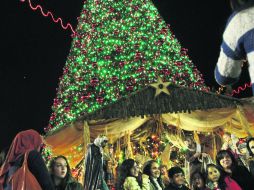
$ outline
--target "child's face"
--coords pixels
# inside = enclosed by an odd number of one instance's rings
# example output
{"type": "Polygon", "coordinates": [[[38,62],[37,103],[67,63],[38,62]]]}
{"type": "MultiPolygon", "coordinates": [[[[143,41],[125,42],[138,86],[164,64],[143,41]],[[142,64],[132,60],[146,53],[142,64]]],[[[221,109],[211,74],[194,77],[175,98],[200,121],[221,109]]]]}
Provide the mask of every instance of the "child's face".
{"type": "Polygon", "coordinates": [[[159,178],[160,174],[159,165],[155,162],[153,162],[151,166],[151,171],[150,169],[151,175],[151,176],[155,178],[159,178]]]}
{"type": "Polygon", "coordinates": [[[139,172],[139,168],[137,164],[138,163],[134,163],[134,165],[130,170],[130,172],[131,176],[136,177],[138,176],[139,172]]]}
{"type": "Polygon", "coordinates": [[[247,152],[247,148],[244,147],[244,148],[239,149],[239,152],[243,155],[245,155],[247,152]]]}
{"type": "Polygon", "coordinates": [[[213,182],[218,182],[218,181],[220,177],[220,173],[218,169],[214,167],[209,167],[208,170],[208,179],[212,181],[213,182]]]}
{"type": "Polygon", "coordinates": [[[228,168],[230,168],[232,164],[232,159],[231,158],[228,154],[224,156],[223,156],[221,160],[219,161],[221,166],[225,169],[228,168]]]}
{"type": "Polygon", "coordinates": [[[191,138],[185,138],[187,139],[183,142],[185,143],[187,147],[191,147],[194,142],[191,138]]]}
{"type": "Polygon", "coordinates": [[[179,186],[184,184],[185,180],[185,177],[183,173],[177,173],[175,174],[174,174],[172,179],[173,183],[179,186]]]}
{"type": "Polygon", "coordinates": [[[199,176],[201,175],[197,173],[195,174],[194,174],[193,178],[193,182],[192,182],[194,187],[200,188],[200,189],[204,187],[205,185],[203,180],[201,176],[199,176]]]}
{"type": "Polygon", "coordinates": [[[167,168],[166,167],[162,167],[160,171],[162,175],[166,175],[167,173],[167,168]]]}

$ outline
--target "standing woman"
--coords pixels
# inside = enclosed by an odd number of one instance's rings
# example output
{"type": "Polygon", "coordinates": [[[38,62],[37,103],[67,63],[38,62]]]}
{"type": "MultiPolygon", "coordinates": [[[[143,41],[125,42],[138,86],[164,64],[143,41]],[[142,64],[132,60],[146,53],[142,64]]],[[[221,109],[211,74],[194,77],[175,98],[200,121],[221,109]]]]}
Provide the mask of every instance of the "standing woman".
{"type": "Polygon", "coordinates": [[[145,174],[149,176],[150,184],[150,190],[163,190],[164,188],[164,186],[161,178],[159,165],[158,164],[155,160],[149,160],[151,161],[147,161],[144,165],[143,174],[145,174]]]}
{"type": "Polygon", "coordinates": [[[135,160],[131,159],[125,159],[120,167],[118,180],[117,189],[118,190],[150,190],[150,188],[148,176],[144,175],[143,175],[141,180],[139,177],[139,170],[140,170],[135,160]]]}
{"type": "Polygon", "coordinates": [[[239,166],[233,155],[230,151],[226,150],[223,150],[219,151],[216,157],[216,160],[217,164],[222,171],[224,171],[225,175],[230,177],[237,182],[238,185],[244,190],[249,190],[253,189],[254,185],[254,181],[250,173],[247,169],[247,168],[243,166],[239,166]]]}
{"type": "Polygon", "coordinates": [[[55,187],[55,190],[82,190],[84,189],[80,183],[79,183],[72,177],[70,167],[66,158],[66,157],[60,155],[56,157],[51,160],[49,168],[50,168],[51,176],[52,179],[55,187]]]}
{"type": "MultiPolygon", "coordinates": [[[[14,139],[11,145],[5,160],[0,170],[0,190],[6,189],[11,190],[16,186],[26,185],[31,187],[33,184],[26,184],[26,181],[20,181],[21,179],[16,183],[8,180],[18,172],[21,167],[23,167],[23,164],[27,163],[28,168],[33,176],[36,178],[29,182],[32,183],[36,183],[40,185],[41,189],[46,190],[53,190],[54,187],[49,174],[46,166],[42,157],[40,153],[41,147],[42,149],[43,142],[42,138],[39,133],[33,130],[27,130],[18,133],[14,139]]],[[[20,176],[23,177],[25,176],[20,176]]]]}

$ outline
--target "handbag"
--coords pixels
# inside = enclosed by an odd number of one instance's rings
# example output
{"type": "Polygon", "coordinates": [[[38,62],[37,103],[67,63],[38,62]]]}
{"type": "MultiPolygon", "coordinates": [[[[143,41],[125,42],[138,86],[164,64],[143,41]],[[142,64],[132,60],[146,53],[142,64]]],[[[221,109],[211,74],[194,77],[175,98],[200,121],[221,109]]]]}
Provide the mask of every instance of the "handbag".
{"type": "Polygon", "coordinates": [[[24,160],[22,166],[10,177],[9,182],[11,183],[12,187],[13,190],[42,190],[41,186],[40,185],[35,177],[30,171],[28,167],[27,160],[27,155],[30,153],[26,152],[24,156],[24,160]]]}

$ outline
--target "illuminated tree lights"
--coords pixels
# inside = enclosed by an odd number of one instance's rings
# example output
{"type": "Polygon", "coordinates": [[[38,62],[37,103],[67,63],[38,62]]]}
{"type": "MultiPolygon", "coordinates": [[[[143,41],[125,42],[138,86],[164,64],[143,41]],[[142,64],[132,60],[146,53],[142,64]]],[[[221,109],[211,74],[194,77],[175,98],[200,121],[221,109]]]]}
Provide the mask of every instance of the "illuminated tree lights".
{"type": "Polygon", "coordinates": [[[73,38],[72,46],[65,66],[63,70],[63,75],[60,79],[58,91],[52,107],[53,112],[50,118],[49,125],[46,131],[55,130],[75,120],[82,113],[90,113],[131,93],[139,90],[151,83],[156,82],[158,77],[161,77],[163,81],[168,81],[175,84],[206,91],[208,89],[205,85],[201,75],[187,55],[187,50],[182,48],[166,24],[160,16],[156,8],[150,0],[86,0],[81,15],[78,19],[79,23],[73,38]]]}

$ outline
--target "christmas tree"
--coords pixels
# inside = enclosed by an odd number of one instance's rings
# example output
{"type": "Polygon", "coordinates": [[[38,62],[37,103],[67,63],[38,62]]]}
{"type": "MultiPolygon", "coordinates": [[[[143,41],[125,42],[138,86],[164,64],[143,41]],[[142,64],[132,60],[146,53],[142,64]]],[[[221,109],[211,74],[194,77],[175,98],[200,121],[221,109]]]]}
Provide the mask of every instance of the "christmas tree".
{"type": "Polygon", "coordinates": [[[174,84],[201,90],[208,90],[199,72],[188,57],[186,49],[182,48],[180,44],[170,30],[170,28],[164,21],[160,15],[151,0],[86,0],[83,7],[76,30],[69,55],[61,77],[57,94],[52,107],[53,112],[50,118],[49,125],[46,131],[54,131],[69,123],[74,121],[79,117],[81,113],[90,113],[104,106],[143,88],[149,84],[156,82],[159,76],[164,81],[168,81],[174,84]]]}

